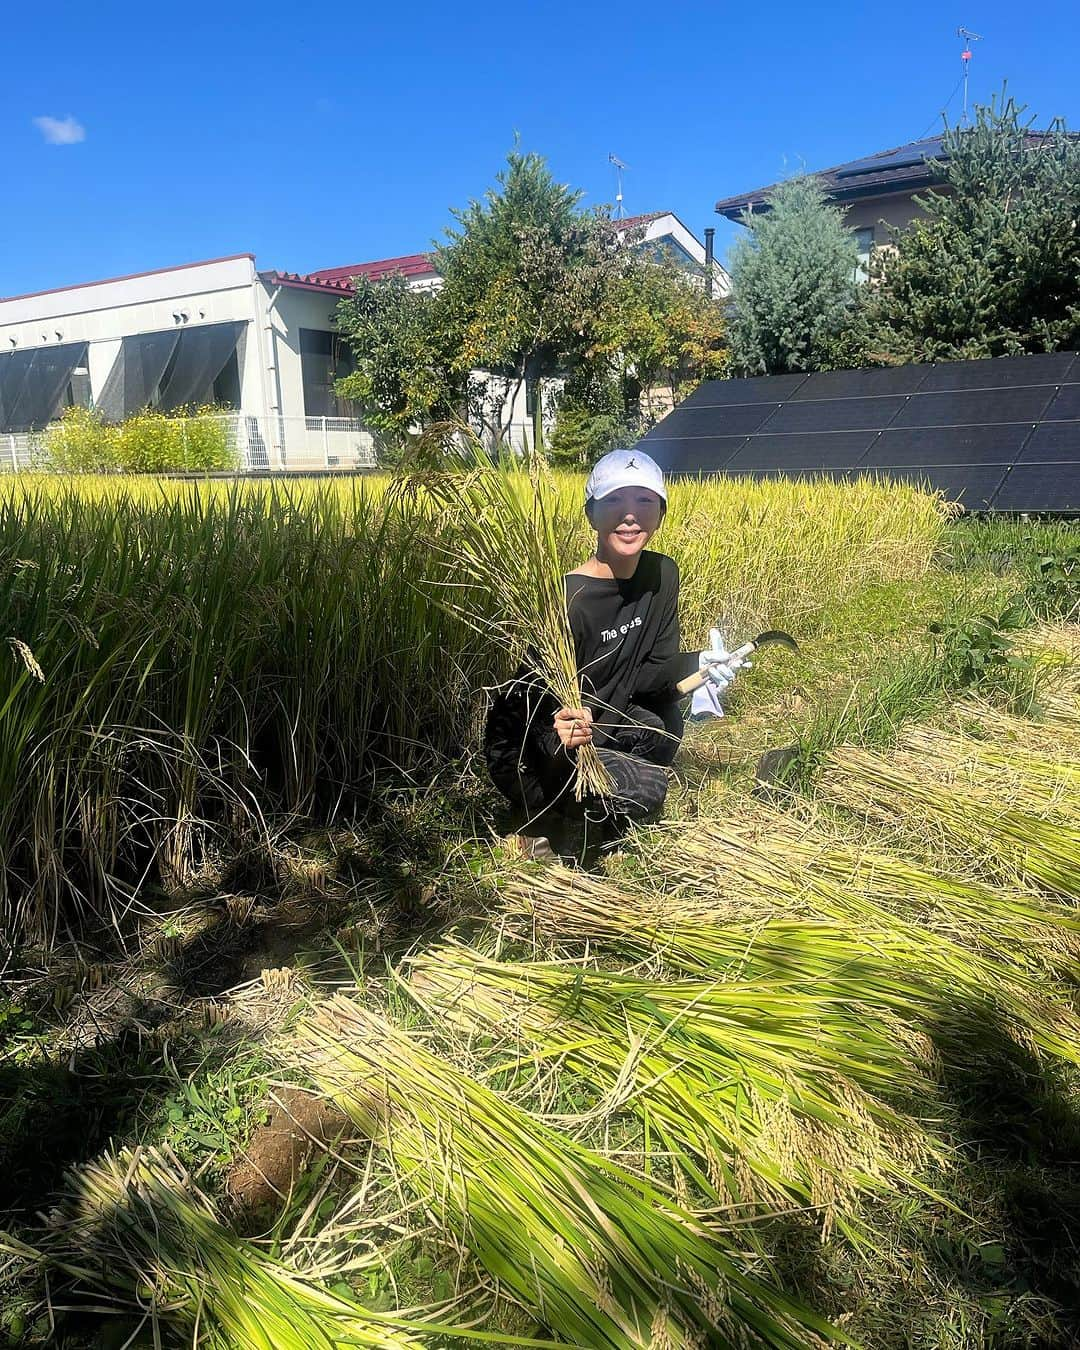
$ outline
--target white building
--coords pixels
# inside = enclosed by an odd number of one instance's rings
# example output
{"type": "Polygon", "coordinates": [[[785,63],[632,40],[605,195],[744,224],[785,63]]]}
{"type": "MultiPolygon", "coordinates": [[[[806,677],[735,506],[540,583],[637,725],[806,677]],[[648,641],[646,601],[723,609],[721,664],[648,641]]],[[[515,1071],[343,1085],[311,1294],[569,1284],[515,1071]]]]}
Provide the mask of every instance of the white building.
{"type": "MultiPolygon", "coordinates": [[[[72,404],[97,407],[109,420],[119,420],[149,406],[164,410],[211,403],[231,410],[238,448],[248,469],[348,467],[374,463],[374,441],[353,410],[335,396],[333,382],[352,368],[351,353],[335,332],[334,311],[339,302],[352,294],[351,278],[361,274],[377,279],[399,272],[415,287],[441,284],[428,255],[420,254],[299,274],[258,270],[252,253],[231,256],[0,300],[0,465],[27,463],[37,433],[72,404]]],[[[643,229],[642,247],[663,248],[701,272],[705,264],[704,248],[673,214],[655,213],[617,223],[619,230],[643,229]]],[[[527,411],[523,405],[513,410],[512,423],[524,427],[527,411]]],[[[719,267],[714,275],[719,293],[726,291],[727,275],[719,267]]]]}

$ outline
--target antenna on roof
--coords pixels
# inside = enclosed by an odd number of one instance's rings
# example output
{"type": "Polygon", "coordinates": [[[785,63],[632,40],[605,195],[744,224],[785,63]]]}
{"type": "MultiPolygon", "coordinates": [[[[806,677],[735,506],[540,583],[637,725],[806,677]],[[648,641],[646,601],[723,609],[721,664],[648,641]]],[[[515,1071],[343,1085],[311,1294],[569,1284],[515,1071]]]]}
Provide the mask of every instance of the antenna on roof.
{"type": "Polygon", "coordinates": [[[616,193],[616,219],[623,219],[625,215],[623,203],[623,188],[622,177],[623,173],[629,167],[613,153],[609,153],[608,158],[609,162],[615,167],[617,192],[616,193]]]}
{"type": "Polygon", "coordinates": [[[961,37],[964,43],[964,48],[961,53],[963,90],[963,108],[961,125],[966,126],[968,121],[968,83],[970,62],[973,54],[971,48],[974,42],[982,40],[981,36],[961,26],[956,29],[957,36],[961,37]]]}

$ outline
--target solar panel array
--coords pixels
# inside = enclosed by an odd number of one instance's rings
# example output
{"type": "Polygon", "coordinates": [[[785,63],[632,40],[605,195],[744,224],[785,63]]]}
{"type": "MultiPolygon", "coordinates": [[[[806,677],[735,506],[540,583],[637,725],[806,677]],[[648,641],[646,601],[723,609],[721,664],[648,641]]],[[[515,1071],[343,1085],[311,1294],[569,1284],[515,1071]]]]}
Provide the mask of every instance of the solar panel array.
{"type": "Polygon", "coordinates": [[[982,360],[716,381],[701,386],[642,439],[641,446],[669,473],[851,478],[870,474],[929,485],[971,510],[1080,514],[1080,354],[1056,353],[982,360]]]}

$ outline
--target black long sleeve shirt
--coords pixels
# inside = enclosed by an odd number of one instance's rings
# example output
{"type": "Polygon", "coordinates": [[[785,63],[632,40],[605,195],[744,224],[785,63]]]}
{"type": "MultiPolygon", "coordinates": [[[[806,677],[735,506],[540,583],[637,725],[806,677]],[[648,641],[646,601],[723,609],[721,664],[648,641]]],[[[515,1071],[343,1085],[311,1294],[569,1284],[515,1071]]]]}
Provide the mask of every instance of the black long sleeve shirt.
{"type": "MultiPolygon", "coordinates": [[[[603,728],[620,725],[630,705],[639,699],[677,698],[675,683],[698,668],[698,653],[681,653],[678,611],[679,575],[677,564],[666,555],[644,550],[632,577],[625,580],[596,578],[571,572],[565,579],[568,615],[573,636],[584,705],[592,711],[598,744],[604,744],[603,728]]],[[[545,729],[542,739],[553,754],[559,747],[557,733],[545,729]]]]}

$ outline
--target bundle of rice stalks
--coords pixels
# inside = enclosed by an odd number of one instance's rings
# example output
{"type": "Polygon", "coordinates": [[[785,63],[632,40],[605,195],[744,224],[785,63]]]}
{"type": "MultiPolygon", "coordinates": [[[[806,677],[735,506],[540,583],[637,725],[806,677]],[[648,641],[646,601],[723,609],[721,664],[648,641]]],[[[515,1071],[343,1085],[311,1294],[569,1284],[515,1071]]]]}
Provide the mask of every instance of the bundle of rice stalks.
{"type": "Polygon", "coordinates": [[[886,1018],[870,1021],[840,1001],[811,987],[760,979],[743,982],[653,980],[562,964],[501,962],[451,941],[413,963],[407,989],[432,1017],[473,1033],[508,1039],[527,1071],[550,1063],[574,1074],[617,1109],[631,1108],[693,1184],[715,1205],[795,1206],[821,1210],[824,1233],[836,1222],[847,1235],[862,1239],[863,1223],[856,1211],[857,1194],[914,1184],[910,1166],[934,1152],[920,1127],[856,1085],[855,1080],[911,1088],[915,1047],[903,1028],[886,1018]]]}
{"type": "MultiPolygon", "coordinates": [[[[523,657],[560,706],[580,708],[582,699],[573,640],[568,619],[561,543],[556,524],[556,492],[539,460],[532,457],[527,475],[508,463],[495,463],[472,434],[463,429],[456,438],[457,450],[443,452],[435,467],[414,475],[411,483],[447,520],[451,532],[444,546],[451,568],[444,583],[431,591],[433,598],[489,635],[499,633],[513,657],[523,657]]],[[[610,781],[594,746],[588,743],[578,748],[575,798],[610,792],[610,781]]]]}
{"type": "Polygon", "coordinates": [[[986,700],[970,696],[951,705],[941,715],[940,721],[951,730],[973,738],[980,744],[1007,754],[1014,748],[1040,759],[1048,759],[1075,772],[1080,768],[1080,699],[1072,698],[1068,718],[1055,705],[1056,695],[1040,696],[1040,711],[1044,720],[1019,717],[986,700]]]}
{"type": "Polygon", "coordinates": [[[352,1299],[319,1286],[224,1229],[209,1202],[179,1166],[154,1150],[139,1149],[108,1156],[69,1174],[64,1205],[53,1218],[52,1231],[39,1251],[0,1233],[0,1249],[55,1269],[74,1279],[81,1290],[129,1306],[152,1322],[156,1344],[160,1344],[159,1323],[179,1324],[196,1345],[206,1332],[215,1343],[241,1350],[330,1350],[336,1346],[357,1346],[380,1350],[407,1350],[427,1343],[412,1336],[396,1318],[368,1310],[352,1299]]]}
{"type": "Polygon", "coordinates": [[[885,1009],[942,1045],[967,1044],[1000,1022],[1025,1048],[1071,1062],[1080,1062],[1077,1016],[1065,1005],[1045,997],[1035,979],[914,925],[906,925],[850,895],[833,918],[776,917],[792,911],[825,912],[827,890],[805,890],[774,867],[759,876],[754,859],[748,859],[743,880],[719,895],[715,874],[703,863],[693,896],[681,891],[629,892],[600,879],[549,866],[539,873],[506,878],[500,885],[509,916],[526,919],[534,935],[549,942],[598,940],[633,958],[659,958],[668,968],[685,973],[716,971],[726,978],[812,981],[816,994],[832,996],[875,1016],[885,1009]]]}
{"type": "MultiPolygon", "coordinates": [[[[922,946],[931,962],[937,959],[937,934],[965,948],[977,947],[993,960],[1037,976],[1051,973],[1072,978],[1080,961],[1080,918],[1072,907],[1042,898],[1025,889],[998,886],[940,871],[850,841],[823,822],[819,812],[811,820],[731,794],[723,800],[723,821],[702,822],[687,830],[643,832],[638,836],[649,865],[663,876],[693,889],[765,887],[800,914],[861,925],[898,921],[916,949],[922,946]]],[[[1041,979],[1030,991],[1035,1006],[1044,1006],[1047,992],[1041,979]]]]}
{"type": "Polygon", "coordinates": [[[1080,763],[1055,755],[1039,754],[1014,742],[1008,746],[948,733],[937,727],[914,726],[904,732],[892,759],[909,770],[922,773],[949,786],[955,785],[990,802],[1003,801],[1041,817],[1050,817],[1080,823],[1080,763]]]}
{"type": "Polygon", "coordinates": [[[405,1179],[498,1281],[551,1328],[576,1346],[630,1348],[720,1345],[807,1347],[832,1328],[744,1269],[717,1237],[661,1190],[517,1108],[351,1000],[338,995],[302,1022],[289,1056],[368,1135],[387,1146],[405,1179]]]}
{"type": "Polygon", "coordinates": [[[1004,880],[1038,885],[1067,898],[1080,898],[1080,825],[1042,817],[1030,811],[954,786],[944,786],[925,779],[914,767],[853,747],[840,747],[828,753],[818,785],[818,796],[893,829],[920,836],[918,841],[925,850],[938,841],[950,852],[970,859],[974,866],[1004,880]]]}

